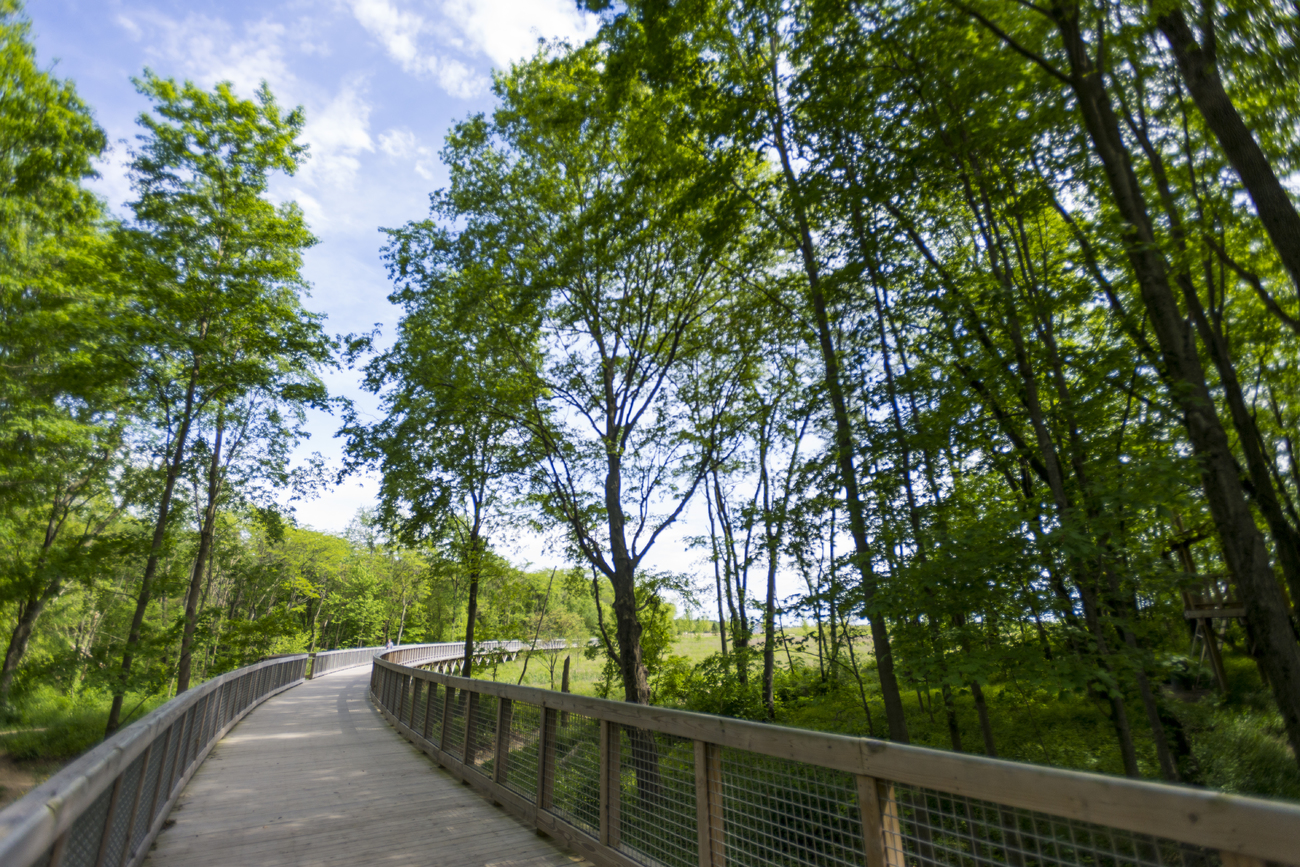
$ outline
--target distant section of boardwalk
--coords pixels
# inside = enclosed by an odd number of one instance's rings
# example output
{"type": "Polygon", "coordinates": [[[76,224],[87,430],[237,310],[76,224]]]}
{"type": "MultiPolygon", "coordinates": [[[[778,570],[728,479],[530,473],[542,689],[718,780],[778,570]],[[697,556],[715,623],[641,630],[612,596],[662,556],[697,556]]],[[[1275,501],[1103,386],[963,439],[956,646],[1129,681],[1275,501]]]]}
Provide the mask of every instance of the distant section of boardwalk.
{"type": "Polygon", "coordinates": [[[251,713],[218,744],[190,782],[145,864],[154,867],[181,865],[429,865],[444,867],[570,867],[582,860],[562,850],[439,769],[387,725],[366,699],[371,667],[367,666],[305,683],[271,699],[251,713]]]}

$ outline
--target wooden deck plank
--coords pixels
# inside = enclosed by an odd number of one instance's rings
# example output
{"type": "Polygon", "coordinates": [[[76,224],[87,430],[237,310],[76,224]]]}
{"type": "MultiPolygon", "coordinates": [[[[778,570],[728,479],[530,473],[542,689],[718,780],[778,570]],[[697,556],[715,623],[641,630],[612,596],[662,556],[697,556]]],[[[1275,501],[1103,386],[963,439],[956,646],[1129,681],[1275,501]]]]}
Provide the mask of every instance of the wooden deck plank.
{"type": "Polygon", "coordinates": [[[259,706],[216,747],[188,785],[145,863],[151,867],[247,864],[332,866],[349,864],[424,865],[439,867],[573,867],[583,859],[556,846],[434,765],[386,724],[367,700],[368,667],[297,686],[259,706]]]}

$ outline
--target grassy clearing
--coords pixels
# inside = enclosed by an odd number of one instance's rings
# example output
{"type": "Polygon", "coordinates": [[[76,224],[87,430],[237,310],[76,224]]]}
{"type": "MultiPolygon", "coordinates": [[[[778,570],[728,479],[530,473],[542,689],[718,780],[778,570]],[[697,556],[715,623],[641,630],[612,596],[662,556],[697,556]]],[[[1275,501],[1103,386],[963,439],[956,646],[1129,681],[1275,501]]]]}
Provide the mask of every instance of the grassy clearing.
{"type": "MultiPolygon", "coordinates": [[[[86,691],[70,696],[52,687],[42,686],[25,695],[17,705],[17,722],[10,724],[4,735],[0,735],[0,748],[16,761],[68,761],[99,743],[103,738],[112,699],[108,692],[86,691]]],[[[146,697],[128,692],[124,706],[123,728],[165,702],[168,697],[163,695],[146,697]]]]}
{"type": "MultiPolygon", "coordinates": [[[[1279,718],[1251,659],[1230,656],[1225,659],[1232,688],[1224,697],[1209,689],[1190,694],[1167,693],[1169,704],[1183,725],[1196,760],[1197,782],[1223,791],[1300,800],[1300,775],[1279,718]]],[[[1040,690],[1009,677],[984,686],[995,744],[1001,758],[1117,775],[1122,774],[1122,762],[1105,708],[1084,695],[1040,690]]],[[[813,643],[779,652],[776,676],[777,724],[857,736],[884,735],[884,709],[868,640],[854,644],[862,685],[846,670],[821,672],[813,643]]],[[[721,646],[717,634],[682,635],[671,648],[671,658],[652,682],[656,704],[743,718],[764,719],[760,698],[761,648],[756,649],[747,684],[737,684],[734,672],[720,670],[716,656],[721,646]]],[[[952,750],[941,691],[906,688],[903,698],[913,744],[952,750]]],[[[577,694],[599,696],[606,687],[604,660],[585,658],[581,651],[571,651],[570,689],[577,694]]],[[[984,744],[973,699],[967,689],[954,689],[954,703],[964,751],[983,754],[984,744]]],[[[1139,703],[1129,706],[1141,771],[1147,778],[1159,777],[1154,746],[1139,703]]],[[[559,689],[564,655],[556,657],[553,686],[550,665],[542,654],[530,660],[523,685],[559,689]]],[[[477,670],[476,677],[517,683],[524,664],[519,660],[477,670]]]]}

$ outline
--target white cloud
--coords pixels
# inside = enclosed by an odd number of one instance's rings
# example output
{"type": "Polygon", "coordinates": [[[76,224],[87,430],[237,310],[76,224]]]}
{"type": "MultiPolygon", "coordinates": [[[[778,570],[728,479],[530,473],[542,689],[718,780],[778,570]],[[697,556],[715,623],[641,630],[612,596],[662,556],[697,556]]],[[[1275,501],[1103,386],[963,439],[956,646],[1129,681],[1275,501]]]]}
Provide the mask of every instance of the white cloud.
{"type": "Polygon", "coordinates": [[[403,158],[415,153],[417,146],[417,140],[415,134],[409,131],[393,129],[379,135],[379,144],[381,149],[390,156],[398,158],[403,158]]]}
{"type": "Polygon", "coordinates": [[[359,154],[375,150],[368,130],[371,105],[361,96],[362,82],[355,81],[348,84],[323,108],[309,114],[302,138],[311,146],[311,155],[301,175],[303,182],[319,187],[339,189],[351,186],[360,168],[359,154]]]}
{"type": "Polygon", "coordinates": [[[475,69],[483,57],[501,69],[536,52],[539,38],[562,38],[580,42],[595,34],[598,24],[595,17],[578,11],[571,0],[443,0],[435,7],[438,13],[436,21],[404,4],[404,0],[349,0],[352,13],[365,30],[382,45],[387,54],[405,71],[416,76],[433,78],[446,93],[461,98],[475,97],[486,89],[488,79],[475,69]]]}
{"type": "Polygon", "coordinates": [[[413,159],[415,172],[426,180],[432,181],[435,176],[433,168],[436,164],[436,156],[431,148],[421,145],[415,134],[408,130],[390,129],[379,135],[379,148],[394,159],[413,159]]]}
{"type": "Polygon", "coordinates": [[[415,12],[399,10],[391,0],[352,0],[351,8],[358,22],[373,36],[381,42],[388,54],[408,72],[418,72],[431,71],[430,62],[433,58],[422,57],[418,47],[419,35],[428,27],[425,19],[415,12]]]}
{"type": "Polygon", "coordinates": [[[278,92],[290,87],[296,82],[286,63],[284,48],[286,27],[268,19],[246,23],[241,37],[225,20],[199,14],[191,14],[181,21],[153,12],[139,12],[133,16],[121,15],[117,19],[120,26],[138,40],[146,30],[151,39],[149,53],[172,68],[180,68],[184,76],[209,87],[220,81],[230,81],[241,94],[251,94],[264,79],[278,92]]]}
{"type": "Polygon", "coordinates": [[[562,38],[578,43],[594,36],[599,26],[595,16],[580,12],[572,0],[445,0],[442,13],[457,27],[464,39],[473,49],[489,58],[497,67],[506,68],[512,62],[531,57],[536,51],[539,38],[562,38]]]}

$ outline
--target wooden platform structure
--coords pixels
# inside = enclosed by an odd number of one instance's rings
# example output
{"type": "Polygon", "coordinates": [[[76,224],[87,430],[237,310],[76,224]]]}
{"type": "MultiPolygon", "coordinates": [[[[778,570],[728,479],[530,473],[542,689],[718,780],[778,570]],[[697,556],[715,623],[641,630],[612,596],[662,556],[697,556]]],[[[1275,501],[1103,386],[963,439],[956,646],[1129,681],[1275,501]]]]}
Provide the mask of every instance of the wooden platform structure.
{"type": "Polygon", "coordinates": [[[157,867],[177,865],[342,865],[346,864],[568,867],[579,861],[499,808],[473,794],[408,743],[383,720],[366,696],[372,673],[368,665],[307,682],[262,703],[219,742],[186,787],[145,863],[157,867]]]}
{"type": "Polygon", "coordinates": [[[109,738],[0,814],[0,865],[16,867],[126,867],[188,865],[426,865],[492,867],[810,867],[1300,867],[1300,805],[1060,769],[556,692],[429,671],[464,651],[455,643],[295,654],[259,662],[202,683],[109,738]]]}

